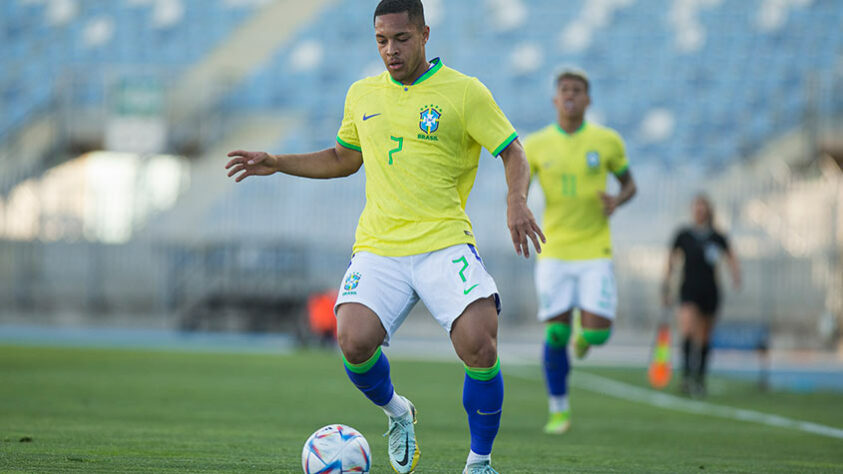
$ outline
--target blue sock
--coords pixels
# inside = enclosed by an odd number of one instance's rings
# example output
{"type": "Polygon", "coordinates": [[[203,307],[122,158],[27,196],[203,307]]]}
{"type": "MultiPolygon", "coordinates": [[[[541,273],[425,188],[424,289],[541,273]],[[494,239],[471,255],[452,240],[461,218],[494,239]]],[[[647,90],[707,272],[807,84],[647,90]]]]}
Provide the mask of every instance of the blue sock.
{"type": "Polygon", "coordinates": [[[551,396],[562,396],[567,395],[567,378],[569,371],[569,364],[567,346],[558,347],[554,347],[546,342],[544,346],[544,366],[546,382],[548,390],[551,396]]]}
{"type": "Polygon", "coordinates": [[[486,369],[478,369],[466,367],[466,372],[463,393],[463,405],[468,415],[468,419],[471,439],[471,451],[480,455],[489,455],[500,425],[502,407],[504,392],[503,380],[500,371],[500,363],[499,359],[493,367],[486,369]]]}
{"type": "Polygon", "coordinates": [[[390,367],[387,358],[382,352],[380,346],[369,360],[360,364],[351,364],[344,358],[344,363],[347,374],[356,387],[363,392],[365,396],[378,406],[384,406],[393,398],[394,390],[390,376],[390,367]]]}

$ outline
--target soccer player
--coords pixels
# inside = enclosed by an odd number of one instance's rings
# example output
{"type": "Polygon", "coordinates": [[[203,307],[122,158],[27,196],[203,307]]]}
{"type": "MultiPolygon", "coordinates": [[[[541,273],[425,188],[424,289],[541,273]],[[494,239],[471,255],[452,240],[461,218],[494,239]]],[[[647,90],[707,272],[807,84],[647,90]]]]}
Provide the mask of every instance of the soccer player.
{"type": "Polygon", "coordinates": [[[731,248],[726,237],[715,228],[713,206],[705,195],[697,195],[692,204],[693,224],[679,229],[674,238],[669,254],[666,272],[662,290],[663,306],[670,306],[669,284],[674,267],[684,258],[678,315],[680,332],[682,336],[683,369],[680,389],[685,394],[701,397],[705,395],[705,376],[710,347],[710,336],[714,326],[720,298],[715,271],[716,264],[725,256],[731,273],[734,288],[739,289],[741,285],[741,274],[738,260],[731,248]]]}
{"type": "Polygon", "coordinates": [[[425,45],[430,35],[420,0],[382,0],[374,12],[375,39],[387,72],[355,82],[348,91],[343,118],[334,148],[303,155],[272,155],[262,152],[233,151],[227,167],[238,182],[249,176],[265,176],[278,172],[310,178],[344,177],[366,168],[366,204],[358,224],[352,259],[343,279],[335,309],[338,317],[338,338],[347,374],[355,386],[389,416],[388,451],[392,467],[399,473],[413,472],[420,456],[414,428],[417,413],[411,401],[395,392],[386,355],[381,350],[420,299],[449,334],[455,351],[465,366],[463,400],[470,431],[470,449],[464,473],[494,473],[489,459],[500,422],[503,397],[503,383],[497,351],[499,295],[494,281],[484,268],[464,206],[477,172],[481,146],[502,159],[508,186],[507,222],[517,254],[529,257],[528,239],[539,253],[543,235],[526,203],[530,169],[516,132],[482,83],[445,66],[440,59],[426,60],[425,45]]]}
{"type": "Polygon", "coordinates": [[[553,102],[557,111],[557,121],[526,138],[524,145],[533,177],[537,179],[543,190],[546,203],[543,225],[547,232],[547,243],[536,265],[535,278],[539,300],[538,319],[546,323],[546,335],[544,343],[544,367],[549,395],[549,420],[544,429],[548,434],[563,434],[570,427],[570,409],[567,394],[567,379],[570,365],[567,347],[572,331],[572,314],[579,309],[580,323],[574,343],[574,350],[579,358],[584,357],[590,346],[603,344],[608,340],[617,305],[617,292],[614,275],[609,219],[616,209],[634,196],[636,186],[629,169],[623,141],[614,130],[585,121],[585,112],[590,104],[589,79],[583,71],[565,70],[556,77],[556,89],[553,102]],[[621,184],[620,193],[614,196],[606,194],[607,173],[612,173],[621,184]]]}

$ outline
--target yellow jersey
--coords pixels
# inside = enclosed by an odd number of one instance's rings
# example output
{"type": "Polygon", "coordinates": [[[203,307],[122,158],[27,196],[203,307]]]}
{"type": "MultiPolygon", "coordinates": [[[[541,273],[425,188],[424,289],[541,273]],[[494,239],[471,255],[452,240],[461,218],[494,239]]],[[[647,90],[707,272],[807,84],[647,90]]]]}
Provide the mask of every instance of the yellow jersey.
{"type": "Polygon", "coordinates": [[[605,192],[608,171],[620,177],[628,170],[628,163],[623,140],[617,132],[611,129],[590,123],[583,123],[582,127],[572,134],[568,134],[556,123],[526,137],[524,145],[533,178],[537,179],[543,189],[546,205],[543,221],[543,230],[548,240],[538,258],[554,258],[564,260],[587,260],[612,257],[611,238],[608,219],[604,214],[599,192],[605,192]]]}
{"type": "Polygon", "coordinates": [[[476,244],[471,223],[465,212],[466,202],[476,176],[481,146],[497,156],[517,138],[514,128],[497,105],[488,89],[479,81],[447,67],[437,58],[432,61],[430,69],[410,86],[394,81],[387,72],[355,82],[347,93],[343,119],[336,139],[339,145],[362,152],[366,179],[366,203],[359,220],[353,252],[365,251],[384,256],[404,256],[425,253],[464,243],[476,244]]]}

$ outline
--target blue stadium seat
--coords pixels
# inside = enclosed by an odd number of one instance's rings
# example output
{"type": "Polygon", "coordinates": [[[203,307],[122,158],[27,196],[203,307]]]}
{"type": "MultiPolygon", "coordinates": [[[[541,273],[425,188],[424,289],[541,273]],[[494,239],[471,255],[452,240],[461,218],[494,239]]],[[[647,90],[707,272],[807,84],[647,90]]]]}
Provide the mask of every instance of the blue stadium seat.
{"type": "MultiPolygon", "coordinates": [[[[568,54],[560,47],[560,32],[579,19],[587,0],[561,3],[555,0],[524,1],[529,10],[525,26],[511,31],[495,32],[490,4],[482,0],[443,2],[441,20],[434,28],[427,51],[442,58],[446,64],[483,80],[522,133],[541,127],[554,117],[547,103],[552,93],[550,76],[562,63],[583,66],[592,77],[595,106],[626,137],[630,151],[643,153],[642,159],[670,163],[680,158],[707,157],[718,167],[740,152],[741,142],[761,143],[798,124],[805,101],[804,87],[808,76],[832,77],[843,42],[843,11],[834,0],[817,0],[801,7],[788,7],[786,21],[780,30],[764,32],[757,28],[759,1],[727,0],[698,8],[697,20],[705,33],[705,41],[698,51],[683,52],[676,49],[676,32],[669,21],[670,11],[661,0],[640,0],[612,12],[606,25],[594,29],[589,48],[568,54]],[[656,106],[673,110],[677,120],[675,133],[664,143],[649,145],[636,142],[642,114],[656,106]],[[507,66],[511,53],[524,42],[539,46],[544,62],[533,75],[518,76],[507,66]]],[[[200,59],[254,11],[250,8],[229,8],[223,0],[183,0],[184,17],[177,28],[156,29],[150,24],[151,8],[103,0],[80,0],[79,15],[63,27],[48,26],[42,4],[11,0],[0,2],[0,58],[5,66],[0,73],[0,98],[9,115],[0,119],[0,137],[51,98],[37,84],[73,69],[96,71],[116,65],[155,65],[179,70],[200,59]],[[114,33],[106,47],[86,48],[81,39],[87,22],[101,16],[114,20],[114,33]]],[[[325,146],[323,133],[335,134],[347,86],[359,78],[364,68],[379,61],[371,33],[371,11],[353,0],[341,0],[299,31],[289,45],[279,49],[260,69],[251,73],[223,102],[230,111],[293,109],[305,115],[310,128],[289,145],[301,150],[325,146]],[[308,39],[324,44],[322,63],[310,71],[290,71],[289,66],[294,47],[308,39]]],[[[842,100],[830,84],[821,88],[828,100],[821,100],[821,113],[839,113],[842,100]]],[[[78,95],[90,104],[103,101],[102,84],[92,80],[78,95]]]]}
{"type": "MultiPolygon", "coordinates": [[[[181,0],[184,6],[184,16],[176,29],[156,30],[150,23],[152,9],[147,5],[130,7],[124,2],[105,0],[78,0],[78,14],[67,25],[49,26],[46,16],[47,11],[42,3],[26,3],[20,0],[5,0],[0,3],[0,39],[3,43],[0,53],[3,67],[0,71],[0,94],[13,116],[0,122],[0,139],[22,125],[30,115],[43,108],[53,95],[58,77],[67,71],[74,72],[90,77],[100,75],[109,68],[123,65],[135,67],[139,65],[168,66],[178,71],[199,60],[254,11],[254,7],[227,7],[225,0],[181,0]],[[106,18],[113,21],[113,31],[110,41],[100,47],[90,48],[84,45],[84,33],[87,25],[96,18],[106,18]]],[[[104,91],[87,90],[96,86],[91,83],[77,95],[95,104],[103,101],[104,91]]]]}

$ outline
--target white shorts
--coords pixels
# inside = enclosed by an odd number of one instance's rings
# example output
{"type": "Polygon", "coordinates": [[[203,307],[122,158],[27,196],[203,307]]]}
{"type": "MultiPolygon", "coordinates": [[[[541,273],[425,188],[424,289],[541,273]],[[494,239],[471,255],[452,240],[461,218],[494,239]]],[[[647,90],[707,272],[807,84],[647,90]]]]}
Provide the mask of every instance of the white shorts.
{"type": "Polygon", "coordinates": [[[576,308],[613,320],[616,314],[617,300],[617,290],[611,258],[579,261],[566,261],[548,258],[538,260],[535,271],[535,279],[539,300],[538,320],[545,321],[576,308]]]}
{"type": "Polygon", "coordinates": [[[430,312],[443,328],[450,333],[452,324],[464,311],[467,306],[478,299],[494,296],[498,313],[500,312],[500,301],[496,284],[487,271],[475,247],[469,244],[461,244],[432,252],[402,257],[385,257],[366,252],[359,252],[353,256],[341,284],[334,310],[344,303],[360,303],[376,313],[387,333],[383,345],[388,345],[389,339],[400,326],[415,304],[421,299],[430,312]]]}

